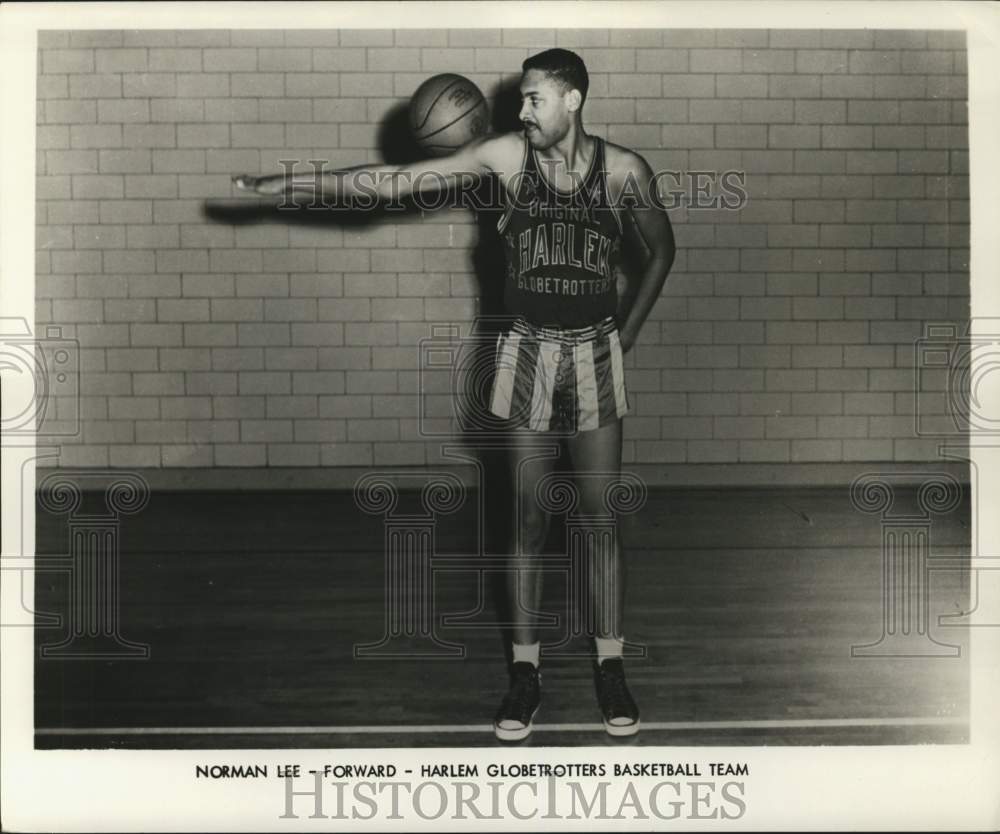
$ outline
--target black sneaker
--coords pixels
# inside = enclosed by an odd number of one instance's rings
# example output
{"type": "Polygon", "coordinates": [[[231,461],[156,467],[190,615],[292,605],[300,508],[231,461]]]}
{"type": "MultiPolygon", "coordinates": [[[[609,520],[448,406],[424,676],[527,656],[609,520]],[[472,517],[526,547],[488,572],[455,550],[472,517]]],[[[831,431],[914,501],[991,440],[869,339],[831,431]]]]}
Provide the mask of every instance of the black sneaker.
{"type": "Polygon", "coordinates": [[[618,658],[607,659],[595,668],[595,679],[598,701],[607,733],[613,736],[629,736],[637,733],[639,726],[639,710],[628,689],[624,672],[623,661],[618,658]]]}
{"type": "Polygon", "coordinates": [[[516,662],[512,665],[510,687],[494,719],[495,736],[502,741],[518,741],[527,737],[532,731],[532,721],[540,702],[540,672],[531,662],[516,662]]]}

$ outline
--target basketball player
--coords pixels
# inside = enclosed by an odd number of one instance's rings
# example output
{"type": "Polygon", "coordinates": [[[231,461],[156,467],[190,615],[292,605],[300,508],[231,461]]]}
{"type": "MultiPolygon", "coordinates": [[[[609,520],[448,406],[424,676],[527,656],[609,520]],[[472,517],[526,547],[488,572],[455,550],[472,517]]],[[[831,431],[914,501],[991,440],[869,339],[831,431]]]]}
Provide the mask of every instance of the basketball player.
{"type": "MultiPolygon", "coordinates": [[[[628,410],[622,356],[630,349],[659,294],[676,253],[671,226],[657,199],[653,172],[640,155],[587,133],[581,120],[589,83],[583,59],[566,49],[550,49],[523,62],[520,120],[525,131],[476,139],[449,156],[405,165],[372,165],[299,176],[234,177],[237,187],[262,194],[313,196],[319,189],[325,198],[371,197],[373,183],[382,199],[468,184],[488,175],[498,176],[507,205],[498,226],[507,256],[505,307],[516,319],[510,331],[500,335],[490,410],[513,424],[509,453],[517,504],[517,538],[510,557],[508,590],[514,615],[511,683],[493,723],[498,739],[512,741],[528,737],[540,700],[539,639],[531,619],[540,607],[542,574],[538,562],[550,522],[536,495],[535,486],[553,468],[553,457],[539,455],[539,440],[562,439],[577,474],[580,515],[606,516],[605,493],[621,473],[622,417],[628,410]],[[631,305],[620,305],[615,275],[626,221],[644,257],[631,305]]],[[[639,712],[626,684],[623,663],[624,564],[616,545],[598,541],[589,555],[589,604],[594,615],[596,655],[595,676],[598,703],[607,732],[616,736],[634,735],[639,725],[639,712]]]]}

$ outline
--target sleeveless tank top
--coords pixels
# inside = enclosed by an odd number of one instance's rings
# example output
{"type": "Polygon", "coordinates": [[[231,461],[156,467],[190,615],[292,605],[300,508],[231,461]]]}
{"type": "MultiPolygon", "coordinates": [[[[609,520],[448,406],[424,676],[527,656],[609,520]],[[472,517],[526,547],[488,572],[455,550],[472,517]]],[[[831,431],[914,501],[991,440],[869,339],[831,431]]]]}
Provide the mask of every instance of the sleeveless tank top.
{"type": "Polygon", "coordinates": [[[622,234],[621,220],[608,195],[604,141],[594,136],[594,150],[588,172],[571,192],[557,191],[546,179],[534,150],[526,140],[521,170],[505,196],[509,203],[497,226],[503,241],[506,260],[504,302],[507,312],[538,326],[552,325],[565,328],[587,327],[615,314],[617,305],[616,266],[620,253],[622,234]]]}

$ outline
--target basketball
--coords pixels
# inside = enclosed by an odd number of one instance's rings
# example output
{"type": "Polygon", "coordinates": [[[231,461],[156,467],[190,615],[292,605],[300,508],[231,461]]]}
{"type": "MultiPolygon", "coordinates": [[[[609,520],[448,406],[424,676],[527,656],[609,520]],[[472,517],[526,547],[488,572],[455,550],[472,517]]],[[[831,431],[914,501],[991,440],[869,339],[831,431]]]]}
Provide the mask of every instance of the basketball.
{"type": "Polygon", "coordinates": [[[409,109],[410,124],[414,138],[421,149],[432,156],[444,156],[456,150],[474,138],[486,132],[488,123],[488,107],[483,94],[473,82],[460,75],[447,73],[434,76],[423,82],[411,98],[409,109]]]}

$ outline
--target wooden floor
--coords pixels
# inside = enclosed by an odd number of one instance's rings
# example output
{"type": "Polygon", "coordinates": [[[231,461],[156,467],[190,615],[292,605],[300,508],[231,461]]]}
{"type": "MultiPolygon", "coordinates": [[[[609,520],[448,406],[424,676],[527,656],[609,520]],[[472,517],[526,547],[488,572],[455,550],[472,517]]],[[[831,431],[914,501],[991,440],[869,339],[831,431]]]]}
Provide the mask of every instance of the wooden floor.
{"type": "MultiPolygon", "coordinates": [[[[36,747],[43,748],[459,747],[496,745],[489,723],[506,685],[504,636],[496,625],[499,571],[485,572],[483,612],[460,626],[438,627],[440,638],[464,646],[463,659],[354,659],[354,645],[379,640],[385,628],[384,522],[357,510],[350,493],[153,493],[147,509],[121,522],[121,632],[125,638],[151,646],[148,660],[37,659],[36,664],[36,747]]],[[[880,521],[852,508],[846,488],[824,489],[652,489],[645,508],[620,522],[629,562],[627,636],[647,652],[628,664],[630,685],[642,711],[644,729],[630,745],[752,745],[964,743],[967,739],[969,661],[966,630],[938,626],[937,617],[969,609],[968,571],[930,571],[931,632],[938,641],[960,646],[959,657],[852,658],[851,645],[876,642],[882,633],[880,521]]],[[[566,647],[573,656],[543,660],[543,704],[529,745],[618,745],[601,731],[585,641],[576,639],[566,647]]],[[[436,615],[473,610],[481,587],[473,556],[479,535],[473,502],[438,522],[437,554],[451,554],[463,569],[435,574],[436,615]]],[[[971,537],[968,502],[933,520],[930,555],[967,556],[971,537]]],[[[40,572],[36,578],[36,611],[65,612],[69,595],[67,574],[40,572]]],[[[38,554],[67,553],[68,521],[38,508],[38,554]]],[[[543,640],[556,641],[565,631],[567,597],[564,577],[554,572],[546,586],[545,611],[563,614],[563,625],[543,630],[543,640]]],[[[59,642],[63,628],[37,628],[37,645],[59,642]]],[[[556,524],[549,544],[557,552],[564,530],[556,524]]]]}

